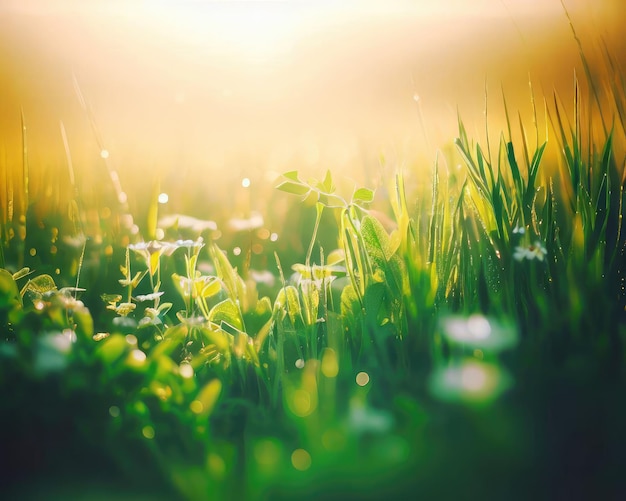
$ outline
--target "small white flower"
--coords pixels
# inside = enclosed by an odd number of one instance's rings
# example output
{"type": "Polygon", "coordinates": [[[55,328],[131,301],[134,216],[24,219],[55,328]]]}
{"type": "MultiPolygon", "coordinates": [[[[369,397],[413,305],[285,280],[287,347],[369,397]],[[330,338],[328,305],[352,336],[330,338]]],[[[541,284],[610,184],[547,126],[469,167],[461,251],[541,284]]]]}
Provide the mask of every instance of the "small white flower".
{"type": "Polygon", "coordinates": [[[524,259],[531,260],[537,259],[539,261],[543,261],[547,254],[547,250],[540,241],[536,241],[535,243],[527,246],[520,246],[516,247],[513,256],[514,259],[518,261],[523,261],[524,259]]]}

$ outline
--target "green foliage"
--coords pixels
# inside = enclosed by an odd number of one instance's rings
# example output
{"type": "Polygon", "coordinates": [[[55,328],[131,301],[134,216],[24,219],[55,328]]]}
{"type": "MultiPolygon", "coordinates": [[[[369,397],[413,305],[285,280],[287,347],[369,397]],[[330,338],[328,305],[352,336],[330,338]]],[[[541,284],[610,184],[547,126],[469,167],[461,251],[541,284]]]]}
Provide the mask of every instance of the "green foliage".
{"type": "MultiPolygon", "coordinates": [[[[402,172],[396,175],[387,191],[395,225],[389,229],[369,207],[376,202],[373,190],[357,187],[349,198],[339,195],[330,171],[321,179],[301,180],[296,170],[285,173],[276,189],[314,203],[315,221],[304,262],[295,264],[287,276],[276,253],[278,284],[267,297],[251,277],[248,261],[238,268],[214,240],[152,240],[132,244],[116,242],[101,256],[79,237],[67,262],[69,271],[44,266],[35,272],[23,266],[26,234],[3,241],[3,264],[21,271],[0,270],[0,384],[6,395],[1,439],[15,451],[34,428],[36,440],[50,446],[70,411],[77,432],[63,438],[78,448],[90,444],[128,480],[151,470],[153,489],[191,499],[292,498],[357,483],[358,494],[371,495],[366,480],[385,486],[383,494],[401,496],[445,479],[438,489],[446,496],[449,461],[469,474],[462,487],[472,486],[483,464],[495,469],[493,457],[509,457],[514,471],[555,465],[542,448],[529,452],[528,437],[546,408],[558,413],[564,389],[576,396],[564,403],[578,409],[578,391],[608,407],[603,399],[624,393],[626,255],[623,88],[613,85],[617,122],[608,128],[601,110],[585,116],[581,89],[576,82],[574,109],[568,111],[557,97],[544,104],[546,132],[541,138],[533,96],[533,130],[513,130],[505,101],[506,128],[495,148],[471,142],[461,118],[453,155],[434,162],[429,189],[408,194],[402,172]],[[335,217],[336,249],[323,249],[317,242],[324,212],[335,217]],[[79,279],[93,250],[107,285],[79,279]],[[450,172],[444,165],[458,159],[464,168],[450,172]]],[[[57,243],[47,232],[33,233],[29,218],[3,221],[2,231],[28,228],[33,242],[57,243]]],[[[557,422],[542,426],[545,434],[569,438],[580,431],[557,422]]],[[[148,234],[155,236],[156,202],[150,208],[148,234]]],[[[618,424],[626,414],[623,404],[615,409],[618,424]]],[[[506,470],[503,477],[502,497],[510,490],[506,470]]],[[[25,466],[16,462],[9,478],[25,466]]],[[[588,429],[585,414],[576,425],[588,429]]],[[[81,212],[75,200],[70,213],[81,212]]]]}

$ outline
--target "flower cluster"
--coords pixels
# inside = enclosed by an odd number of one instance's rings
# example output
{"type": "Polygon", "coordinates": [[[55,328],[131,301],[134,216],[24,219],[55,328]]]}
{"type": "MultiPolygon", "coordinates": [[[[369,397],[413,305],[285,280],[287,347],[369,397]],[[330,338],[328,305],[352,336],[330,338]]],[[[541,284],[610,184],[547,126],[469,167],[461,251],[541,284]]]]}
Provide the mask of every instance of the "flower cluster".
{"type": "Polygon", "coordinates": [[[200,236],[196,241],[190,240],[178,240],[175,242],[170,242],[155,240],[147,242],[141,242],[129,245],[128,248],[143,257],[148,267],[150,274],[154,275],[159,264],[159,259],[161,255],[170,256],[173,252],[179,248],[193,249],[194,252],[198,252],[204,245],[203,239],[200,236]]]}

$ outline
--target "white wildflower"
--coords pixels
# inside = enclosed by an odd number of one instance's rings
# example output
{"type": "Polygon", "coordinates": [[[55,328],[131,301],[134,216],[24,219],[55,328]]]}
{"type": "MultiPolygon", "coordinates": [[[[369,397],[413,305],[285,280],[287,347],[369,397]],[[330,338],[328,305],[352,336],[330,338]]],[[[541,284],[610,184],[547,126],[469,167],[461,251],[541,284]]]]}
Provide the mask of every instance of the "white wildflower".
{"type": "Polygon", "coordinates": [[[547,254],[547,250],[540,241],[536,241],[535,243],[527,246],[520,246],[516,247],[513,256],[514,259],[518,261],[522,261],[526,259],[531,261],[535,259],[542,262],[547,254]]]}

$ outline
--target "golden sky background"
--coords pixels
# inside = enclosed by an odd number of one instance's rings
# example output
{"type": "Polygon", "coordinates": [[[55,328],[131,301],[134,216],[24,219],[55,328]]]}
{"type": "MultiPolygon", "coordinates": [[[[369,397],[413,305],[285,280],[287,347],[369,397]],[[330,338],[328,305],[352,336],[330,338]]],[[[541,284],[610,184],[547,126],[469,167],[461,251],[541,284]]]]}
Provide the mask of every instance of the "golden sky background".
{"type": "MultiPolygon", "coordinates": [[[[109,151],[108,167],[117,170],[128,192],[141,192],[157,174],[175,197],[181,197],[189,186],[214,190],[248,176],[255,186],[271,184],[280,172],[295,169],[320,175],[328,168],[342,176],[374,187],[380,174],[379,156],[383,153],[391,167],[401,163],[416,171],[432,164],[437,150],[455,137],[457,108],[471,133],[478,137],[484,130],[484,90],[486,84],[490,102],[490,126],[501,127],[500,86],[504,88],[510,107],[529,114],[529,74],[537,95],[557,89],[564,97],[571,93],[574,69],[581,71],[578,51],[560,1],[511,0],[358,2],[256,1],[83,1],[5,0],[0,8],[0,164],[6,172],[22,170],[21,112],[27,127],[28,156],[35,190],[48,182],[45,174],[67,176],[67,161],[61,129],[63,125],[76,177],[85,190],[102,178],[101,148],[109,151]],[[88,112],[81,106],[80,92],[88,112]]],[[[603,38],[618,61],[625,62],[626,45],[620,31],[626,18],[619,0],[593,1],[576,0],[564,2],[586,47],[592,55],[603,38]]]]}

